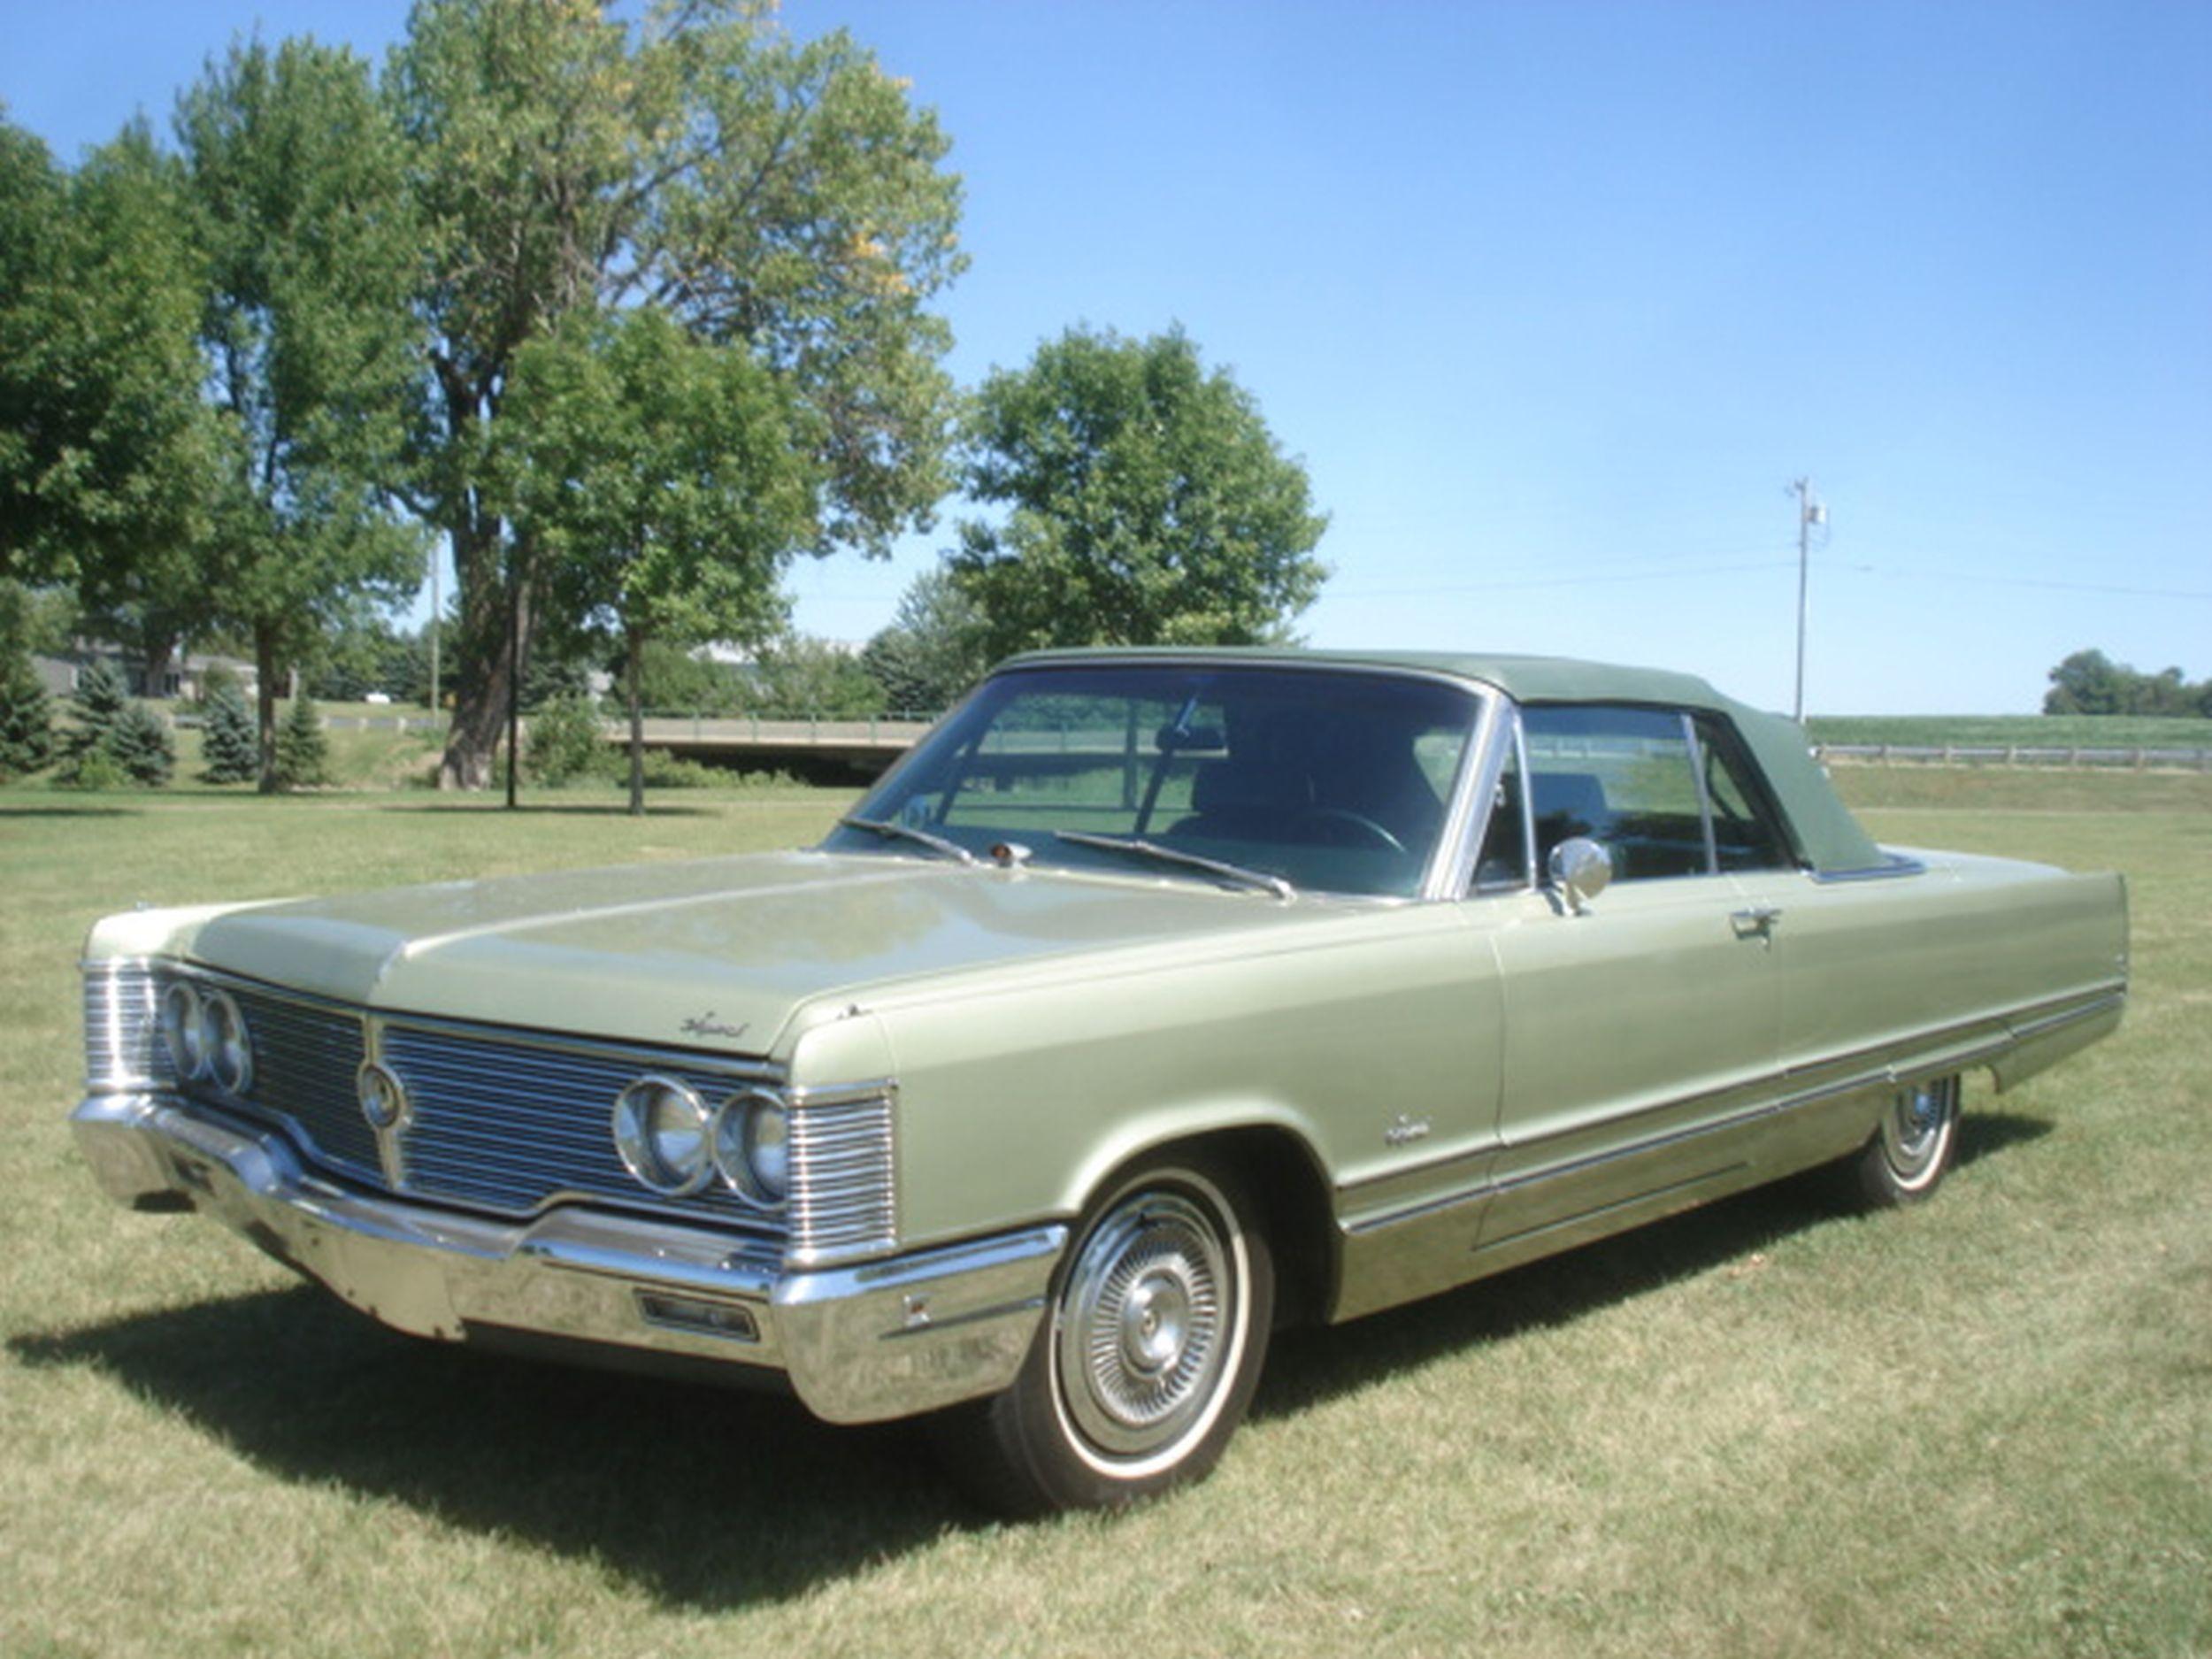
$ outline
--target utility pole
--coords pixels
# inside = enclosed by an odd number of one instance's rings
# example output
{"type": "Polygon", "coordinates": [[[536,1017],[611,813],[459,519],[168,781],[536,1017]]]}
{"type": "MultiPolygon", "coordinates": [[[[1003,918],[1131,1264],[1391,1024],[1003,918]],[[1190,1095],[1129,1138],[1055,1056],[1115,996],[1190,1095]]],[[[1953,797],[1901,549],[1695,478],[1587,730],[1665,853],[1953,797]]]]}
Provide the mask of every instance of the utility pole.
{"type": "Polygon", "coordinates": [[[1808,616],[1809,537],[1812,527],[1826,523],[1826,508],[1814,497],[1809,479],[1801,477],[1787,487],[1786,492],[1796,495],[1799,501],[1799,572],[1795,682],[1793,718],[1801,725],[1804,718],[1804,693],[1808,616]]]}

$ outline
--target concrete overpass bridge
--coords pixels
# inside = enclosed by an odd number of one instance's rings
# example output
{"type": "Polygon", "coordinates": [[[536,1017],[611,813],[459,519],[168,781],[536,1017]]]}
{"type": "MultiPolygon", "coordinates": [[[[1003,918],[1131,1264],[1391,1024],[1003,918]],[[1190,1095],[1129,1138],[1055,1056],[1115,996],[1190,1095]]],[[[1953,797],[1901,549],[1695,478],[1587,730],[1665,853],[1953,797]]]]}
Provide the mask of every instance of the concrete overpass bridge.
{"type": "MultiPolygon", "coordinates": [[[[647,716],[642,723],[644,745],[707,764],[739,769],[787,770],[800,775],[870,779],[882,772],[929,728],[932,717],[900,714],[845,720],[818,717],[773,718],[757,716],[647,716]]],[[[604,729],[610,742],[624,746],[629,738],[626,718],[609,720],[604,729]]]]}

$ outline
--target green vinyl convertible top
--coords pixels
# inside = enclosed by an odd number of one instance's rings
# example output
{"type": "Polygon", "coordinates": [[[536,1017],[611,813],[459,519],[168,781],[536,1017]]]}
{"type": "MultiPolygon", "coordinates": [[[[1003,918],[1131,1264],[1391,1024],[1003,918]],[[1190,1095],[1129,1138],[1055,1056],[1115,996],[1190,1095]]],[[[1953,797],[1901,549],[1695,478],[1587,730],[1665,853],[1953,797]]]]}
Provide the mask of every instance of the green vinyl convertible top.
{"type": "Polygon", "coordinates": [[[1316,650],[1269,647],[1110,647],[1026,652],[999,665],[1002,672],[1063,663],[1164,662],[1369,669],[1445,676],[1493,687],[1520,703],[1610,703],[1709,710],[1731,722],[1766,778],[1804,861],[1817,875],[1838,876],[1885,868],[1890,861],[1837,797],[1800,726],[1784,717],[1758,710],[1724,695],[1699,677],[1670,671],[1540,656],[1410,651],[1316,650]]]}

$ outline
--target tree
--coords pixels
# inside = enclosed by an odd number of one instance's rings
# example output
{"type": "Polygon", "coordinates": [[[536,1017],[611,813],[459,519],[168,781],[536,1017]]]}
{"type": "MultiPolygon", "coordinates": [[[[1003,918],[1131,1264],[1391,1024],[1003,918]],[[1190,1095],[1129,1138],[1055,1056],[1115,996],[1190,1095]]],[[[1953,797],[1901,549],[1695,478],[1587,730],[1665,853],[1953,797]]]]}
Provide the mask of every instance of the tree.
{"type": "Polygon", "coordinates": [[[643,811],[641,655],[648,641],[759,637],[781,618],[777,578],[785,562],[815,534],[815,470],[777,377],[744,350],[694,339],[664,311],[650,305],[619,313],[575,311],[557,331],[521,352],[508,397],[502,454],[506,501],[518,531],[544,551],[547,587],[565,615],[620,640],[630,731],[630,811],[643,811]]]}
{"type": "Polygon", "coordinates": [[[2115,663],[2101,650],[2090,649],[2070,655],[2048,673],[2053,687],[2046,695],[2042,710],[2048,715],[2140,715],[2174,717],[2212,714],[2212,679],[2200,685],[2191,685],[2179,667],[2170,667],[2155,674],[2146,674],[2127,664],[2115,663]]]}
{"type": "Polygon", "coordinates": [[[0,120],[0,575],[72,588],[84,609],[99,614],[139,608],[146,637],[170,633],[155,657],[173,644],[173,624],[158,616],[162,602],[194,592],[190,550],[206,528],[205,480],[214,449],[214,428],[200,399],[200,263],[188,233],[177,169],[139,124],[93,153],[73,175],[62,175],[36,139],[0,120]]]}
{"type": "Polygon", "coordinates": [[[2044,713],[2054,715],[2121,713],[2127,695],[2121,677],[2123,672],[2102,651],[2092,649],[2072,654],[2049,672],[2053,688],[2045,697],[2044,713]]]}
{"type": "Polygon", "coordinates": [[[418,275],[419,230],[408,210],[397,132],[374,93],[366,65],[347,50],[288,40],[273,51],[256,42],[237,47],[181,98],[178,119],[193,227],[207,265],[207,297],[201,332],[223,441],[202,584],[219,618],[250,635],[257,664],[261,789],[273,792],[282,783],[273,711],[280,670],[312,653],[323,632],[367,597],[397,597],[419,576],[421,545],[377,480],[394,475],[407,433],[419,334],[407,303],[418,275]]]}
{"type": "Polygon", "coordinates": [[[945,569],[940,568],[919,574],[900,600],[893,623],[872,638],[862,654],[861,663],[881,687],[887,706],[894,711],[937,713],[948,708],[981,677],[991,663],[985,645],[986,619],[979,607],[945,569]]]}
{"type": "Polygon", "coordinates": [[[0,782],[12,781],[42,770],[52,763],[56,751],[50,699],[27,659],[12,650],[0,664],[0,782]]]}
{"type": "Polygon", "coordinates": [[[204,768],[202,777],[206,782],[222,784],[251,781],[259,776],[259,749],[254,716],[235,684],[227,683],[216,687],[206,699],[202,730],[204,768]]]}
{"type": "Polygon", "coordinates": [[[39,655],[58,656],[68,650],[72,641],[82,632],[73,595],[60,587],[35,588],[8,579],[0,579],[0,653],[8,656],[39,655]]]}
{"type": "Polygon", "coordinates": [[[759,650],[752,665],[752,705],[764,712],[784,715],[857,719],[883,710],[884,693],[856,655],[830,641],[799,634],[787,634],[767,642],[759,650]]]}
{"type": "Polygon", "coordinates": [[[463,652],[477,667],[462,683],[440,780],[449,787],[486,782],[517,657],[526,659],[553,575],[533,534],[509,523],[501,495],[487,488],[519,354],[572,311],[651,304],[703,340],[745,351],[778,379],[806,417],[796,428],[820,479],[811,549],[882,551],[901,529],[925,524],[941,488],[949,385],[938,365],[949,334],[926,305],[962,265],[954,234],[959,193],[935,122],[842,31],[802,43],[780,33],[758,4],[714,0],[658,7],[630,27],[588,0],[422,0],[394,61],[388,88],[411,142],[413,191],[431,234],[432,275],[421,304],[434,330],[428,415],[411,487],[422,512],[450,538],[458,580],[463,652]]]}
{"type": "Polygon", "coordinates": [[[1138,341],[1078,327],[1042,345],[1026,369],[994,372],[978,392],[964,432],[964,490],[972,500],[1008,509],[1002,519],[964,521],[950,562],[959,585],[984,611],[988,656],[1037,647],[1082,644],[1253,643],[1279,639],[1319,590],[1326,568],[1310,557],[1327,522],[1312,510],[1303,466],[1281,454],[1252,399],[1222,370],[1204,371],[1195,345],[1179,330],[1138,341]]]}
{"type": "Polygon", "coordinates": [[[604,777],[607,756],[596,701],[587,694],[562,695],[549,700],[529,722],[523,757],[523,768],[534,782],[554,787],[595,774],[604,777]]]}
{"type": "Polygon", "coordinates": [[[129,783],[158,787],[169,783],[174,763],[173,745],[166,726],[141,704],[131,700],[122,672],[105,661],[96,661],[81,672],[72,700],[74,724],[64,741],[65,757],[55,780],[71,787],[98,788],[129,783]]]}
{"type": "Polygon", "coordinates": [[[329,749],[319,710],[311,698],[303,695],[292,700],[287,717],[278,733],[275,749],[275,777],[279,787],[287,789],[318,787],[329,782],[329,749]]]}
{"type": "MultiPolygon", "coordinates": [[[[701,656],[667,641],[648,641],[640,662],[641,699],[646,710],[667,714],[726,715],[742,711],[748,703],[748,685],[733,665],[701,656]]],[[[625,666],[619,655],[607,665],[619,677],[625,666]]]]}

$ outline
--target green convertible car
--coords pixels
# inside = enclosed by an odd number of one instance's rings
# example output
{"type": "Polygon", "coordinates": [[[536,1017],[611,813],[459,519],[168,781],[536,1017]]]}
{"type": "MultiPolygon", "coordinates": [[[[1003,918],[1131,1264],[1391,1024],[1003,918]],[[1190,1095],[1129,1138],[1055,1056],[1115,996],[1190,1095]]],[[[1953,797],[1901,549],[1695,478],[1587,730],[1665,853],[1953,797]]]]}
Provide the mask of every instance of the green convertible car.
{"type": "Polygon", "coordinates": [[[1043,653],[1007,663],[928,735],[818,847],[786,853],[111,918],[93,930],[84,963],[88,1086],[73,1125],[102,1185],[138,1209],[201,1209],[375,1317],[416,1335],[693,1363],[787,1386],[818,1417],[847,1424],[933,1413],[967,1472],[1012,1510],[1118,1503],[1203,1473],[1239,1423],[1281,1322],[1349,1320],[1787,1173],[1828,1164],[1870,1204],[1925,1197],[1952,1159],[1964,1071],[2010,1086],[2116,1028],[2127,987],[2125,895],[2118,877],[1874,844],[1838,802],[1797,729],[1681,675],[1524,657],[1163,649],[1043,653]]]}

